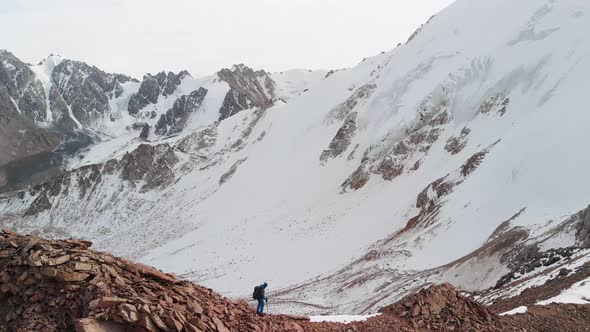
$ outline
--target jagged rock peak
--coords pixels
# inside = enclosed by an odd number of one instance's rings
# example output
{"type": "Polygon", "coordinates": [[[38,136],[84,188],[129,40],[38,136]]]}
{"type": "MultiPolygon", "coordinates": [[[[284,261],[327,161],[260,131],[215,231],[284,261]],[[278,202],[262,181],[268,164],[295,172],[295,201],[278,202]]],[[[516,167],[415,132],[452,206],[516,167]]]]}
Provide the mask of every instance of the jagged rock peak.
{"type": "Polygon", "coordinates": [[[155,127],[156,134],[163,135],[169,135],[178,133],[183,130],[191,113],[192,113],[199,109],[203,102],[208,92],[209,91],[203,87],[179,98],[174,102],[173,107],[164,114],[162,114],[155,127]]]}
{"type": "Polygon", "coordinates": [[[264,76],[269,74],[264,70],[263,69],[255,70],[242,63],[240,64],[235,64],[229,69],[225,68],[220,71],[228,70],[231,71],[235,73],[241,72],[246,73],[252,72],[256,74],[258,76],[264,76]]]}
{"type": "Polygon", "coordinates": [[[14,54],[9,51],[5,49],[0,49],[0,57],[6,57],[17,58],[14,55],[14,54]]]}
{"type": "Polygon", "coordinates": [[[231,69],[226,68],[219,71],[217,75],[219,79],[227,83],[231,88],[226,95],[222,106],[220,110],[220,120],[227,118],[243,110],[254,108],[267,108],[272,106],[275,95],[275,83],[268,73],[263,70],[255,71],[249,67],[243,64],[233,65],[231,69]]]}
{"type": "Polygon", "coordinates": [[[184,78],[191,75],[188,71],[184,70],[176,74],[172,72],[167,73],[163,71],[155,75],[149,74],[144,75],[143,79],[139,88],[138,92],[133,95],[130,100],[128,106],[128,110],[130,114],[137,114],[148,105],[157,103],[160,95],[166,97],[173,94],[184,78]]]}
{"type": "Polygon", "coordinates": [[[62,55],[50,53],[47,57],[42,59],[37,65],[42,65],[50,61],[59,63],[65,59],[61,56],[62,55]]]}

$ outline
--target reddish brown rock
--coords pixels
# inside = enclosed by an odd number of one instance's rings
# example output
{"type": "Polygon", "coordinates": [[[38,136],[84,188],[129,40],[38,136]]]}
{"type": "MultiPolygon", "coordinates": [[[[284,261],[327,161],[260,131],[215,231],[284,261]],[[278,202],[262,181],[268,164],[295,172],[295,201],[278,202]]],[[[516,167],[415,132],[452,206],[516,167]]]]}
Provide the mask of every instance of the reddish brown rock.
{"type": "Polygon", "coordinates": [[[91,309],[100,308],[108,308],[116,306],[120,305],[119,304],[127,302],[127,300],[123,298],[113,297],[103,297],[94,300],[90,302],[89,306],[91,309]]]}
{"type": "Polygon", "coordinates": [[[126,330],[125,326],[121,324],[109,321],[101,321],[94,319],[90,318],[81,319],[76,321],[75,326],[75,331],[78,332],[125,332],[126,330]]]}
{"type": "Polygon", "coordinates": [[[127,322],[134,323],[139,321],[139,314],[135,306],[132,305],[127,303],[123,303],[118,306],[118,312],[121,317],[127,322]]]}
{"type": "Polygon", "coordinates": [[[66,255],[62,256],[49,259],[47,263],[47,265],[52,266],[60,265],[65,263],[69,261],[70,260],[70,256],[69,255],[66,255]]]}
{"type": "Polygon", "coordinates": [[[218,332],[230,332],[229,330],[221,320],[215,316],[214,315],[212,319],[218,332]]]}
{"type": "Polygon", "coordinates": [[[88,271],[92,270],[92,265],[87,263],[80,262],[76,262],[74,266],[74,269],[78,271],[88,271]]]}
{"type": "Polygon", "coordinates": [[[56,278],[61,280],[63,281],[72,282],[76,282],[83,281],[90,277],[90,275],[86,273],[83,273],[71,271],[59,271],[57,274],[56,278]]]}
{"type": "MultiPolygon", "coordinates": [[[[362,322],[347,324],[309,322],[307,317],[283,315],[269,315],[259,318],[246,302],[233,302],[208,289],[174,277],[146,266],[87,249],[76,240],[52,241],[2,232],[0,236],[0,252],[14,250],[20,254],[2,258],[0,274],[0,331],[81,331],[88,332],[117,331],[150,331],[227,332],[231,331],[260,332],[282,331],[289,332],[311,332],[456,331],[514,332],[523,330],[517,326],[505,325],[506,319],[496,315],[485,307],[464,297],[450,285],[435,286],[411,295],[399,302],[383,309],[381,315],[362,322]],[[28,264],[32,261],[65,261],[65,256],[69,256],[68,261],[52,266],[28,264]]],[[[590,319],[579,318],[586,310],[577,311],[578,327],[590,319]]],[[[528,322],[526,326],[542,326],[528,322]]]]}

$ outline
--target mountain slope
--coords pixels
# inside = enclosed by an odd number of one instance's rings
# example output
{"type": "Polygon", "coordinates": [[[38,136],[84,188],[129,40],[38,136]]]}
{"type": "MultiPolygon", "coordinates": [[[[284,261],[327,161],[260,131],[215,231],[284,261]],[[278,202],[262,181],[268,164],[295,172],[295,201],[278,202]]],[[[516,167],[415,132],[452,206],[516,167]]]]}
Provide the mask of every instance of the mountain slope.
{"type": "MultiPolygon", "coordinates": [[[[279,294],[287,310],[371,311],[429,282],[451,281],[464,289],[479,290],[490,287],[511,270],[510,260],[526,250],[544,252],[552,248],[587,245],[588,224],[580,217],[590,200],[589,155],[584,152],[590,134],[586,128],[590,115],[585,110],[585,79],[590,73],[589,5],[583,0],[555,1],[459,0],[425,24],[405,45],[366,60],[353,68],[337,71],[306,84],[303,76],[297,84],[239,66],[201,80],[192,80],[182,96],[202,88],[208,90],[201,102],[177,102],[178,98],[160,98],[174,77],[146,77],[137,90],[147,101],[141,110],[123,113],[148,134],[129,131],[87,148],[68,160],[68,172],[33,191],[5,196],[0,202],[4,224],[17,230],[89,238],[99,246],[196,280],[232,296],[244,295],[259,280],[269,280],[275,288],[289,287],[279,294]],[[181,129],[169,130],[180,121],[181,129]]],[[[182,91],[185,79],[175,88],[182,91]]]]}

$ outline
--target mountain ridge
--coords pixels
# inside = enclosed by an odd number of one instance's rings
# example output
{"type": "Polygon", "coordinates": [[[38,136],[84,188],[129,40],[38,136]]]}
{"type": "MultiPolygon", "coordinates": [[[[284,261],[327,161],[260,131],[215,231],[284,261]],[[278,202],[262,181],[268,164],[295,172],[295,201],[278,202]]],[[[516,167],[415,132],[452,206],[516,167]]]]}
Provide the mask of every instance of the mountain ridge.
{"type": "MultiPolygon", "coordinates": [[[[7,160],[0,160],[4,179],[0,190],[17,190],[22,187],[37,184],[57,173],[64,167],[68,168],[67,159],[91,145],[123,135],[133,134],[134,130],[143,130],[145,138],[151,134],[162,138],[182,130],[191,112],[199,108],[200,104],[187,111],[186,107],[175,103],[199,91],[201,100],[208,91],[204,87],[217,77],[229,84],[231,89],[222,101],[222,118],[249,107],[252,99],[257,106],[270,105],[275,84],[264,70],[255,72],[243,64],[234,66],[230,69],[223,69],[212,76],[194,79],[186,70],[176,73],[162,71],[155,75],[146,74],[141,81],[122,74],[105,73],[98,68],[79,61],[70,60],[53,54],[34,65],[26,64],[4,49],[0,54],[2,62],[1,74],[3,87],[7,87],[2,108],[10,110],[8,115],[16,120],[4,121],[6,128],[2,128],[2,140],[7,145],[1,153],[7,160]],[[249,75],[251,80],[257,76],[265,78],[271,99],[256,92],[248,94],[248,82],[235,79],[249,75]],[[23,140],[17,139],[14,134],[9,134],[13,127],[34,136],[23,140]],[[47,165],[40,169],[26,162],[31,158],[47,165]],[[11,149],[21,141],[30,145],[11,149]],[[15,126],[14,121],[22,124],[15,126]],[[35,141],[42,140],[42,144],[35,141]]],[[[224,88],[216,87],[222,94],[224,88]]],[[[279,98],[287,98],[284,92],[279,98]]]]}

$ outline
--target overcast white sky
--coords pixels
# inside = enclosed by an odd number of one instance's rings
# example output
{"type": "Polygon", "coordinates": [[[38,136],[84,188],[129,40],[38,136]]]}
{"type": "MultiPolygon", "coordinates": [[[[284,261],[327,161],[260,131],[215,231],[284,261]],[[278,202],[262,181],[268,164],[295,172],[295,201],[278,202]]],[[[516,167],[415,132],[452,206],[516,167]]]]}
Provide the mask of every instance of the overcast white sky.
{"type": "Polygon", "coordinates": [[[292,68],[327,69],[353,66],[366,57],[391,49],[408,38],[410,34],[433,14],[450,4],[453,0],[420,0],[416,1],[386,0],[210,0],[2,0],[0,6],[0,49],[7,49],[24,61],[35,63],[53,52],[74,60],[82,60],[108,71],[126,73],[139,78],[146,72],[187,69],[195,76],[209,74],[235,63],[244,63],[257,69],[261,68],[270,71],[279,71],[292,68]]]}

